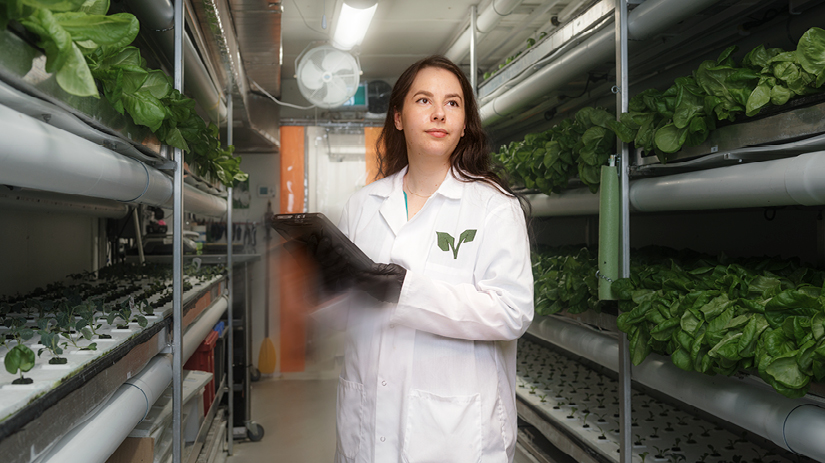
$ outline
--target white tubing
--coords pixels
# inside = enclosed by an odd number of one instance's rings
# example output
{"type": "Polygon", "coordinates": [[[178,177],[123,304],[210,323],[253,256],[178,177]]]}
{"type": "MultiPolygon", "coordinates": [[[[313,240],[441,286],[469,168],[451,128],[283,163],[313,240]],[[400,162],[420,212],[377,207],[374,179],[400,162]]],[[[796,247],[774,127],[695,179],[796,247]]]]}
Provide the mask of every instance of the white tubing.
{"type": "MultiPolygon", "coordinates": [[[[151,407],[172,381],[172,355],[158,355],[152,359],[140,373],[125,382],[99,410],[82,424],[77,426],[64,436],[42,458],[38,463],[104,463],[140,421],[144,419],[151,407]]],[[[209,306],[184,334],[182,359],[184,363],[188,360],[221,317],[228,306],[226,297],[220,297],[209,306]]]]}
{"type": "Polygon", "coordinates": [[[188,360],[197,349],[200,344],[212,330],[218,322],[228,307],[228,299],[224,296],[222,296],[215,301],[189,326],[184,334],[183,343],[183,353],[182,358],[183,364],[188,360]]]}
{"type": "Polygon", "coordinates": [[[825,204],[825,152],[815,152],[779,160],[751,163],[655,178],[636,180],[631,184],[630,199],[632,206],[639,211],[693,210],[798,205],[812,206],[825,204]]]}
{"type": "MultiPolygon", "coordinates": [[[[493,0],[484,11],[479,14],[477,21],[477,31],[482,34],[491,31],[500,21],[503,17],[508,15],[518,6],[524,1],[522,0],[493,0]]],[[[469,52],[470,42],[470,29],[468,26],[445,53],[446,57],[455,62],[459,62],[469,52]]]]}
{"type": "MultiPolygon", "coordinates": [[[[612,59],[615,52],[614,28],[607,28],[585,40],[573,49],[495,99],[480,108],[481,117],[484,124],[488,125],[536,103],[549,92],[566,84],[594,67],[612,59]]],[[[719,0],[697,0],[693,1],[675,0],[647,0],[630,13],[628,19],[630,39],[643,39],[672,27],[677,22],[703,10],[719,0]]]]}
{"type": "Polygon", "coordinates": [[[570,190],[560,194],[544,195],[527,195],[527,199],[531,205],[531,215],[534,217],[557,216],[586,215],[598,214],[599,210],[599,195],[591,193],[589,189],[585,188],[570,190]]]}
{"type": "MultiPolygon", "coordinates": [[[[225,198],[205,193],[190,185],[185,184],[183,192],[184,194],[184,209],[189,212],[200,215],[215,216],[223,216],[227,210],[227,203],[225,198]]],[[[172,208],[173,198],[166,202],[165,207],[172,208]]]]}
{"type": "MultiPolygon", "coordinates": [[[[633,379],[646,386],[665,393],[684,403],[698,408],[772,441],[781,447],[825,462],[825,409],[805,400],[787,398],[769,388],[726,376],[712,376],[681,370],[666,358],[652,354],[641,365],[633,367],[633,379]]],[[[558,317],[538,317],[529,328],[529,332],[570,352],[588,359],[614,371],[618,371],[618,341],[609,336],[558,317]]]]}
{"type": "Polygon", "coordinates": [[[78,463],[105,462],[137,424],[145,417],[148,410],[172,380],[171,359],[167,356],[157,356],[137,375],[120,387],[103,407],[85,422],[73,429],[54,445],[42,459],[40,463],[78,463]]]}
{"type": "Polygon", "coordinates": [[[0,183],[61,193],[81,195],[126,201],[139,200],[145,204],[162,205],[171,194],[171,182],[162,174],[138,161],[120,155],[98,145],[0,105],[0,136],[4,141],[0,156],[0,183]]]}
{"type": "MultiPolygon", "coordinates": [[[[0,154],[0,184],[29,188],[58,193],[78,195],[159,206],[165,206],[172,198],[172,182],[170,178],[156,169],[134,159],[124,156],[70,133],[13,110],[0,104],[0,136],[4,141],[0,154]]],[[[226,212],[226,202],[187,185],[184,192],[186,210],[202,215],[221,216],[226,212]]]]}
{"type": "Polygon", "coordinates": [[[77,214],[105,218],[119,219],[125,217],[129,211],[129,207],[124,203],[115,201],[76,195],[64,195],[36,190],[21,190],[17,189],[10,191],[0,187],[0,210],[20,210],[62,214],[77,214]]]}

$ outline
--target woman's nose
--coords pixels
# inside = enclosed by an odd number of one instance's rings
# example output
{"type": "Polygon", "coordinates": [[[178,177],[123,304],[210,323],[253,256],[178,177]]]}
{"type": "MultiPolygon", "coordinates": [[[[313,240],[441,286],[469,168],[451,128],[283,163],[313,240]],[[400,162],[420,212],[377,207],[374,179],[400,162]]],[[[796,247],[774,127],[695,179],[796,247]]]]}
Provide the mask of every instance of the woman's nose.
{"type": "Polygon", "coordinates": [[[432,116],[432,120],[435,121],[444,121],[445,119],[445,114],[443,110],[439,108],[438,108],[433,112],[432,116]]]}

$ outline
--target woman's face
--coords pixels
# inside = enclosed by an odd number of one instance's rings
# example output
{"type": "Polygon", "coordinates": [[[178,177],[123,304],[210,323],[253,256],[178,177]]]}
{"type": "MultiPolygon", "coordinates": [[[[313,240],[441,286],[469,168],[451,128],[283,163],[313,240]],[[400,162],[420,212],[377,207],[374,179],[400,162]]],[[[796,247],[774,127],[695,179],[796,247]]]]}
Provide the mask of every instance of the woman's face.
{"type": "Polygon", "coordinates": [[[396,128],[404,131],[409,159],[420,155],[430,159],[435,158],[448,162],[451,155],[464,133],[465,125],[465,100],[459,80],[452,72],[440,68],[428,67],[418,72],[404,100],[402,111],[394,113],[394,120],[396,128]]]}

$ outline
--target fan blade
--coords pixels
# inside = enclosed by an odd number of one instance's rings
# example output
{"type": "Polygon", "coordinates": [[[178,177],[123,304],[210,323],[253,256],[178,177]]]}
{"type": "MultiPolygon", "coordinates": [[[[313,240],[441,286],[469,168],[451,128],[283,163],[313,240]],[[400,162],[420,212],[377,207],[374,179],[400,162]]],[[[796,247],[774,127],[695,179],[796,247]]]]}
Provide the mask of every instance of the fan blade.
{"type": "Polygon", "coordinates": [[[312,61],[307,61],[302,68],[300,76],[301,82],[305,87],[311,90],[319,90],[323,85],[323,71],[312,61]]]}
{"type": "Polygon", "coordinates": [[[348,57],[350,56],[347,53],[336,50],[335,51],[327,54],[322,61],[322,68],[327,72],[334,74],[341,71],[350,69],[348,57]]]}
{"type": "Polygon", "coordinates": [[[326,103],[335,106],[342,104],[348,99],[347,97],[348,93],[346,87],[340,79],[333,78],[327,86],[327,92],[323,100],[326,103]]]}

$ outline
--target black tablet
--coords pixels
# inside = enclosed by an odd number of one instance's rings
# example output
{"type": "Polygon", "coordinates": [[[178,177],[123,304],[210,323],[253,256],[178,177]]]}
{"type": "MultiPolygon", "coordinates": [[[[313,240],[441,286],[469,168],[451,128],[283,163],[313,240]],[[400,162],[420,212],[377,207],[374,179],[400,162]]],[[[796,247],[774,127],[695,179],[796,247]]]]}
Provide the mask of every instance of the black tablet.
{"type": "Polygon", "coordinates": [[[329,238],[333,246],[342,248],[351,263],[360,270],[369,270],[374,263],[360,248],[351,241],[322,213],[300,213],[298,214],[275,214],[272,220],[272,226],[284,239],[305,242],[311,235],[315,235],[317,239],[329,238]]]}

